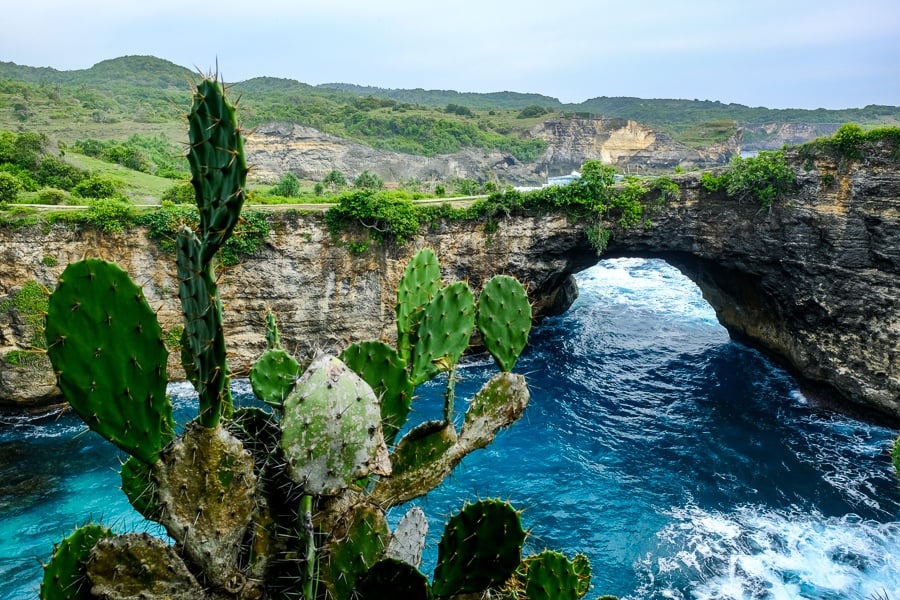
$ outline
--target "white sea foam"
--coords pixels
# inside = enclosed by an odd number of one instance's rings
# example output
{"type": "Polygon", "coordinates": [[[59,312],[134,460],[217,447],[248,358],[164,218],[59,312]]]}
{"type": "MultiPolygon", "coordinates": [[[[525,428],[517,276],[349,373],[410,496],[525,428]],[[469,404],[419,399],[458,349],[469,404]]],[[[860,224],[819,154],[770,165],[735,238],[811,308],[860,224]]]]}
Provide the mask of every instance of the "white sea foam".
{"type": "Polygon", "coordinates": [[[881,523],[864,520],[852,514],[834,518],[792,510],[777,510],[746,505],[728,513],[707,511],[694,506],[676,508],[671,511],[673,522],[658,533],[659,548],[634,565],[645,583],[636,592],[635,598],[690,598],[698,600],[833,598],[864,600],[879,591],[895,598],[900,596],[900,523],[881,523]]]}

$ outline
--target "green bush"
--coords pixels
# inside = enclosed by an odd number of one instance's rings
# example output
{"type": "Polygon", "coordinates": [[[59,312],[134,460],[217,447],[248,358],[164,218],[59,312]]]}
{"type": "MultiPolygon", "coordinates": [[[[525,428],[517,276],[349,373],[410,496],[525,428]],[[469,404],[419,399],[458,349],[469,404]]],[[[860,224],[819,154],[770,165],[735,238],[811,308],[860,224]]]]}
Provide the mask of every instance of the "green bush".
{"type": "Polygon", "coordinates": [[[272,187],[269,194],[289,198],[298,198],[301,194],[301,186],[299,178],[294,174],[290,172],[284,174],[276,185],[272,187]]]}
{"type": "Polygon", "coordinates": [[[195,191],[193,185],[188,181],[183,181],[174,184],[164,191],[161,198],[162,202],[170,202],[176,204],[190,204],[195,202],[195,191]]]}
{"type": "Polygon", "coordinates": [[[88,175],[87,173],[68,163],[56,157],[48,156],[43,159],[35,175],[36,179],[41,186],[52,187],[67,190],[71,190],[88,175]]]}
{"type": "Polygon", "coordinates": [[[858,159],[862,158],[861,144],[865,136],[861,127],[854,123],[846,123],[839,128],[831,138],[841,155],[846,158],[853,159],[858,159]]]}
{"type": "Polygon", "coordinates": [[[18,198],[19,194],[23,191],[23,186],[18,177],[10,173],[0,171],[0,201],[5,202],[15,202],[18,198]]]}
{"type": "Polygon", "coordinates": [[[82,180],[76,185],[72,189],[73,194],[82,198],[107,199],[119,196],[123,185],[121,181],[106,175],[96,174],[92,174],[82,180]]]}
{"type": "Polygon", "coordinates": [[[332,234],[336,235],[347,228],[361,226],[369,231],[371,237],[383,243],[391,241],[400,244],[404,244],[418,233],[420,224],[416,209],[410,200],[405,198],[398,198],[396,194],[380,193],[373,190],[360,190],[343,194],[340,198],[339,203],[326,212],[326,222],[332,234]]]}
{"type": "Polygon", "coordinates": [[[361,172],[355,179],[353,184],[357,189],[374,190],[381,190],[384,186],[384,182],[377,174],[373,173],[366,169],[361,172]]]}
{"type": "Polygon", "coordinates": [[[38,192],[38,199],[41,204],[54,205],[58,205],[65,204],[70,197],[67,191],[51,187],[43,187],[38,192]]]}
{"type": "Polygon", "coordinates": [[[786,192],[795,181],[795,173],[785,160],[783,150],[768,152],[764,151],[759,153],[756,157],[742,158],[736,155],[731,161],[727,171],[726,190],[729,196],[737,199],[752,198],[765,207],[769,206],[786,192]]]}
{"type": "Polygon", "coordinates": [[[87,222],[92,225],[107,232],[120,232],[132,224],[134,215],[132,205],[124,199],[113,197],[107,198],[93,198],[88,201],[87,222]]]}

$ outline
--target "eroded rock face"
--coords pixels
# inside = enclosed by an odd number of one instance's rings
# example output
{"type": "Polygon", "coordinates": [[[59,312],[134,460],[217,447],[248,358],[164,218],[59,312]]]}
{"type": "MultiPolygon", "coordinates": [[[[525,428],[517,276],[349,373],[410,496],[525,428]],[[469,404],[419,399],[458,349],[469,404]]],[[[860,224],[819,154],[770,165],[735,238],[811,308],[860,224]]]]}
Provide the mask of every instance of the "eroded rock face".
{"type": "Polygon", "coordinates": [[[900,168],[889,152],[881,152],[860,163],[840,165],[825,159],[813,163],[790,156],[798,175],[797,193],[767,210],[751,203],[742,204],[704,194],[697,181],[682,179],[683,198],[654,219],[654,228],[619,236],[609,246],[610,253],[661,255],[698,283],[722,323],[735,335],[772,353],[810,381],[826,384],[836,405],[849,401],[900,418],[900,168]]]}
{"type": "Polygon", "coordinates": [[[528,136],[546,141],[548,147],[534,162],[522,162],[507,153],[469,149],[454,154],[431,157],[416,156],[375,149],[299,125],[280,123],[261,125],[246,141],[246,151],[255,177],[274,182],[287,172],[313,180],[321,180],[334,168],[353,178],[367,168],[388,181],[400,181],[415,177],[423,181],[469,178],[484,181],[494,180],[515,185],[538,185],[546,183],[547,177],[565,174],[580,168],[586,160],[599,160],[625,171],[644,174],[662,169],[669,170],[679,165],[689,168],[723,165],[739,151],[740,135],[725,143],[701,150],[691,149],[667,135],[631,120],[598,118],[550,119],[533,128],[528,136]]]}
{"type": "MultiPolygon", "coordinates": [[[[769,210],[703,192],[696,174],[678,176],[682,197],[651,216],[653,227],[614,233],[607,256],[631,254],[665,257],[698,283],[724,325],[734,334],[775,354],[807,378],[839,391],[836,401],[873,407],[885,414],[900,417],[900,168],[887,149],[862,162],[841,165],[825,160],[814,162],[793,158],[799,184],[791,196],[769,210]]],[[[266,247],[240,265],[224,272],[220,280],[230,364],[234,374],[246,373],[253,360],[264,350],[264,310],[270,306],[278,317],[285,349],[307,356],[319,350],[338,352],[354,340],[395,337],[394,313],[396,285],[408,260],[421,246],[433,247],[443,266],[445,279],[467,279],[474,290],[495,273],[507,273],[524,281],[538,316],[564,311],[578,293],[570,276],[598,261],[584,234],[585,221],[574,223],[562,216],[516,216],[498,221],[496,231],[478,222],[444,222],[428,229],[406,246],[374,249],[358,256],[332,240],[321,214],[281,214],[266,247]]],[[[0,301],[29,278],[51,287],[67,262],[92,254],[116,261],[139,282],[167,332],[181,324],[172,256],[165,254],[139,230],[118,236],[56,227],[48,229],[0,229],[0,260],[11,267],[0,274],[0,301]],[[46,267],[45,255],[54,257],[59,265],[46,267]]],[[[0,312],[0,331],[5,348],[27,347],[25,340],[15,340],[14,329],[0,312]]],[[[177,353],[170,355],[170,377],[181,378],[177,353]]]]}

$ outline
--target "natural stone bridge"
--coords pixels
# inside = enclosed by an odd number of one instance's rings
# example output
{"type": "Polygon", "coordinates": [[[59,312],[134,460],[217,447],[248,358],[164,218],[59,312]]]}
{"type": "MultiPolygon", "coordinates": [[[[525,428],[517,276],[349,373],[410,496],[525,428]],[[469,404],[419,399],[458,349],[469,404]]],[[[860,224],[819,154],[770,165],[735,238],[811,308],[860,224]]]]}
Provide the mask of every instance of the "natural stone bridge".
{"type": "MultiPolygon", "coordinates": [[[[797,162],[798,186],[792,195],[769,210],[704,193],[695,175],[680,176],[681,196],[652,216],[653,227],[616,232],[604,256],[634,255],[664,258],[696,282],[728,331],[789,365],[819,398],[844,408],[866,407],[900,419],[900,169],[887,152],[848,167],[821,160],[814,165],[797,162]]],[[[341,348],[351,340],[394,336],[395,287],[408,258],[422,245],[435,249],[448,278],[467,278],[476,290],[484,279],[498,272],[513,274],[525,282],[539,314],[565,311],[577,292],[572,275],[598,262],[585,234],[585,224],[556,215],[519,215],[500,220],[496,232],[479,222],[448,221],[426,231],[407,246],[372,251],[356,256],[332,241],[321,215],[289,213],[280,216],[266,248],[224,274],[221,282],[231,366],[241,376],[264,346],[263,317],[267,306],[277,312],[285,344],[301,354],[317,349],[341,348]]],[[[173,259],[140,234],[114,235],[55,226],[50,229],[0,230],[0,244],[4,269],[0,282],[0,300],[31,279],[51,287],[65,264],[88,254],[115,260],[141,284],[167,331],[180,324],[173,259]]],[[[46,402],[53,393],[53,376],[46,367],[23,371],[0,361],[0,403],[46,402]]],[[[25,346],[30,332],[12,311],[0,315],[0,358],[13,348],[25,346]]],[[[178,374],[177,353],[172,353],[170,373],[178,374]]]]}

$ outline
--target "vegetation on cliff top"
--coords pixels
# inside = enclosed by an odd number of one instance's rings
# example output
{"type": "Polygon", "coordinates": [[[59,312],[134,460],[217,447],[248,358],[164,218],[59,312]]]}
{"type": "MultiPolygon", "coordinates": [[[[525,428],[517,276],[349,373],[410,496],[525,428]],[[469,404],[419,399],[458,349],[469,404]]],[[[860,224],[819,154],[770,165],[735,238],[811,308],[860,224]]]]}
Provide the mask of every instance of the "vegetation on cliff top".
{"type": "MultiPolygon", "coordinates": [[[[528,137],[527,130],[553,114],[565,117],[598,116],[635,120],[674,135],[675,139],[694,146],[724,141],[740,126],[776,123],[830,123],[856,122],[868,126],[900,123],[900,107],[876,106],[842,110],[769,109],[703,100],[679,100],[599,97],[577,104],[563,104],[557,99],[536,94],[509,92],[481,94],[439,90],[393,90],[342,84],[312,86],[292,80],[262,77],[234,84],[234,93],[241,96],[242,117],[249,128],[263,122],[284,121],[301,124],[376,147],[403,152],[430,155],[473,147],[504,150],[526,161],[540,153],[542,142],[528,137]]],[[[129,56],[104,61],[86,70],[62,71],[0,62],[0,105],[10,109],[0,111],[0,129],[16,130],[18,126],[45,133],[70,144],[85,138],[122,141],[136,133],[150,137],[163,136],[174,144],[184,137],[179,108],[188,102],[190,82],[197,78],[192,70],[149,56],[129,56]]]]}

